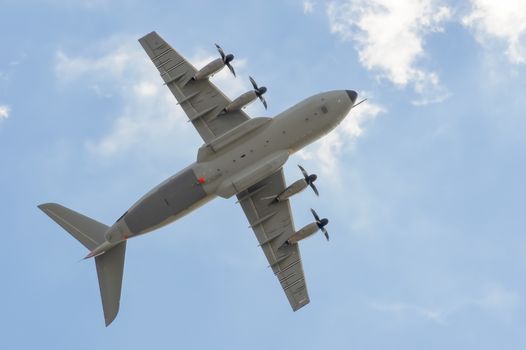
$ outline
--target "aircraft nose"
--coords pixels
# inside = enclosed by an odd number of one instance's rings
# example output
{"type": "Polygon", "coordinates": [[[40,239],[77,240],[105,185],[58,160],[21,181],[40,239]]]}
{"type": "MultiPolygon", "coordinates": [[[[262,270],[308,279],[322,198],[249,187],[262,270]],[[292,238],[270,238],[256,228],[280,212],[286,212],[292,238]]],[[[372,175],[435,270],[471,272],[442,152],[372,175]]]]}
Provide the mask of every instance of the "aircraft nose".
{"type": "Polygon", "coordinates": [[[346,92],[348,96],[352,102],[354,104],[356,100],[358,95],[356,91],[350,90],[346,90],[346,92]]]}

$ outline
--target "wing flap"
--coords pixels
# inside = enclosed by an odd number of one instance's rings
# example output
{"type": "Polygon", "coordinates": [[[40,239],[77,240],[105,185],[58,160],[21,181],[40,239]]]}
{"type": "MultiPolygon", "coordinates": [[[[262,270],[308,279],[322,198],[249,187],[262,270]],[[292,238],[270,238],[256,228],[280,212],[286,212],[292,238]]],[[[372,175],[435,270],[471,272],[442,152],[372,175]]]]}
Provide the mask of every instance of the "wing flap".
{"type": "Polygon", "coordinates": [[[204,141],[208,142],[223,134],[238,125],[249,119],[248,115],[240,110],[219,115],[225,107],[232,101],[207,79],[194,81],[192,78],[198,70],[174,49],[155,32],[152,32],[138,40],[159,72],[162,78],[204,141]]]}
{"type": "Polygon", "coordinates": [[[262,249],[269,263],[269,266],[273,271],[282,287],[293,310],[297,310],[309,303],[309,299],[298,244],[284,244],[278,245],[281,235],[289,235],[295,231],[289,201],[277,202],[273,200],[274,196],[285,188],[283,170],[279,171],[263,180],[237,195],[239,201],[262,249]]]}

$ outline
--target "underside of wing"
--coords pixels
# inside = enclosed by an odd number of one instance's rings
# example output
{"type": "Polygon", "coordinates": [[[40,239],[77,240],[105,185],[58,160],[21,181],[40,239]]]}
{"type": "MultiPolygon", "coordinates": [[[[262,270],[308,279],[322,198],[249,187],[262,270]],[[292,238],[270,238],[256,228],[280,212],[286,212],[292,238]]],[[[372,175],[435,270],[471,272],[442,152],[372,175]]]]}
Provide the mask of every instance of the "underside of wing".
{"type": "Polygon", "coordinates": [[[295,232],[290,205],[288,200],[278,202],[273,199],[276,195],[285,189],[283,170],[279,171],[263,180],[237,195],[240,203],[267,259],[271,268],[278,279],[294,311],[299,309],[309,303],[309,298],[300,255],[298,243],[293,244],[283,243],[283,237],[289,237],[295,232]]]}
{"type": "Polygon", "coordinates": [[[232,102],[207,78],[196,80],[192,79],[198,71],[186,59],[175,50],[154,31],[138,40],[158,70],[162,78],[204,141],[209,142],[240,124],[249,119],[248,115],[240,109],[224,113],[224,109],[232,102]]]}

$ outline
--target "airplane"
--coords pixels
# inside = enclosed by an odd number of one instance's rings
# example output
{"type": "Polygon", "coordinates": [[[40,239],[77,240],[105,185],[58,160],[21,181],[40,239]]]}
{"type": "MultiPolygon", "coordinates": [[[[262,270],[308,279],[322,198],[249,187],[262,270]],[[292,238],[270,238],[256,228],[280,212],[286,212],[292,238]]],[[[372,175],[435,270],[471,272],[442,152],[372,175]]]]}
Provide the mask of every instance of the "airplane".
{"type": "Polygon", "coordinates": [[[216,44],[220,57],[198,70],[166,42],[154,31],[138,40],[159,72],[161,77],[176,99],[205,143],[198,149],[196,161],[149,191],[112,224],[108,226],[56,203],[47,203],[37,206],[46,214],[75,238],[91,252],[84,259],[94,258],[97,272],[106,327],[116,318],[119,310],[126,244],[128,239],[156,230],[184,216],[217,197],[228,198],[236,196],[261,247],[293,310],[297,310],[310,302],[302,266],[298,242],[321,230],[328,240],[328,234],[325,228],[328,222],[311,209],[315,221],[296,232],[293,222],[289,198],[309,186],[318,194],[315,185],[316,175],[310,175],[300,166],[303,177],[287,187],[282,169],[289,156],[328,133],[346,117],[355,104],[358,93],[352,90],[337,90],[320,93],[306,99],[273,117],[250,117],[243,111],[243,107],[259,98],[266,108],[267,104],[263,96],[267,88],[258,86],[254,79],[250,78],[254,90],[248,91],[232,101],[219,90],[208,78],[226,66],[235,75],[231,62],[235,56],[226,53],[216,44]]]}

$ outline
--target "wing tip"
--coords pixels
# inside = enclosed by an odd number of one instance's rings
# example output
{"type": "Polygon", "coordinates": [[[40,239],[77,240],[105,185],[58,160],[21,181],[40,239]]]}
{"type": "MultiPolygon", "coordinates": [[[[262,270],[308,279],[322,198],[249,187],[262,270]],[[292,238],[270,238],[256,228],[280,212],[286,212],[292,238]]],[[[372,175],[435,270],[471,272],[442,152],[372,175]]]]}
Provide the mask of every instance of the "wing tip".
{"type": "Polygon", "coordinates": [[[159,36],[157,32],[155,31],[156,30],[152,31],[146,34],[137,40],[141,43],[145,40],[146,40],[147,37],[154,35],[159,36]]]}
{"type": "Polygon", "coordinates": [[[113,322],[116,318],[118,314],[120,306],[120,303],[118,303],[115,310],[109,314],[105,312],[104,315],[105,323],[105,327],[107,327],[113,323],[113,322]]]}
{"type": "Polygon", "coordinates": [[[64,207],[57,203],[54,203],[50,202],[48,203],[44,203],[37,205],[37,208],[41,210],[44,213],[49,216],[53,215],[54,212],[64,207]]]}
{"type": "Polygon", "coordinates": [[[39,209],[44,211],[44,210],[49,208],[52,207],[56,206],[59,204],[50,202],[48,203],[42,203],[36,206],[39,208],[39,209]]]}
{"type": "Polygon", "coordinates": [[[310,299],[308,297],[298,302],[293,306],[292,307],[293,311],[295,312],[301,309],[305,306],[309,304],[310,303],[310,299]]]}

